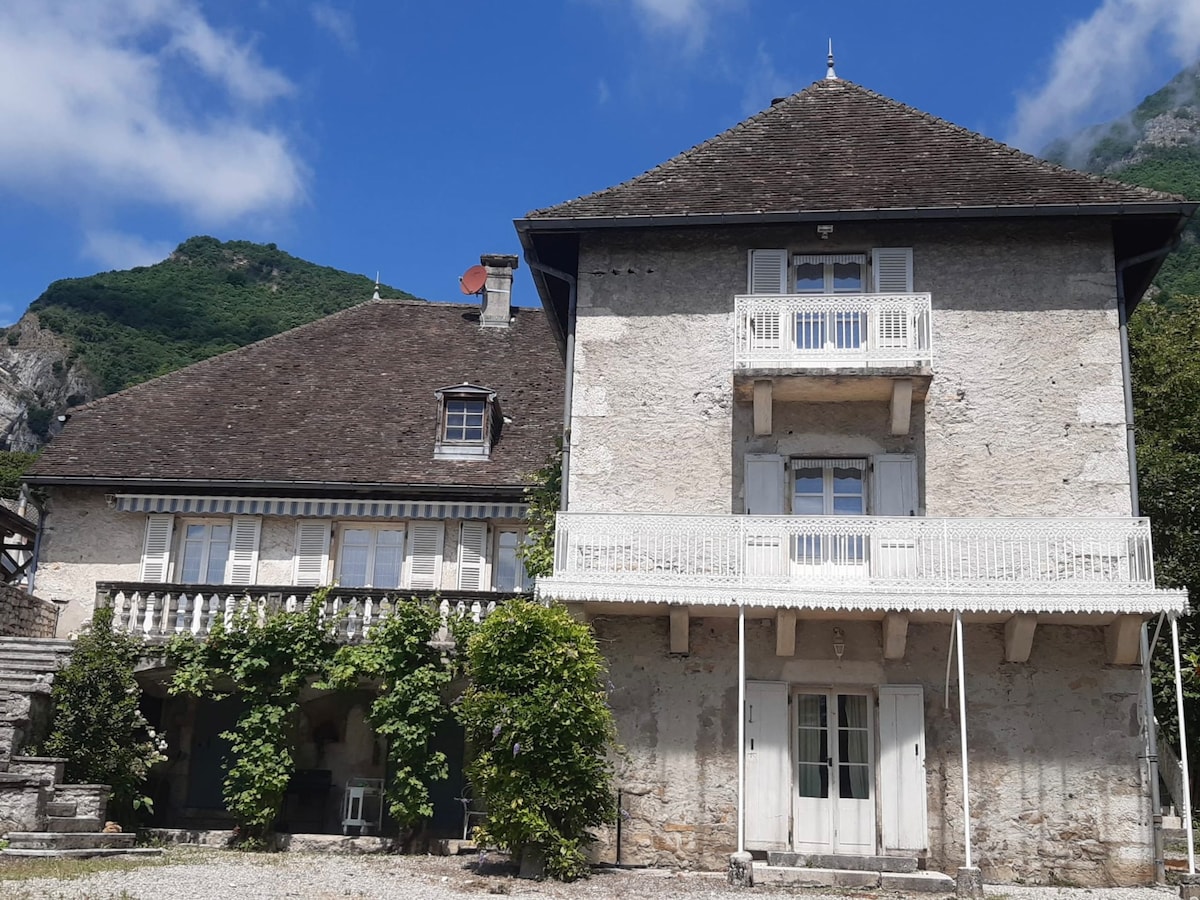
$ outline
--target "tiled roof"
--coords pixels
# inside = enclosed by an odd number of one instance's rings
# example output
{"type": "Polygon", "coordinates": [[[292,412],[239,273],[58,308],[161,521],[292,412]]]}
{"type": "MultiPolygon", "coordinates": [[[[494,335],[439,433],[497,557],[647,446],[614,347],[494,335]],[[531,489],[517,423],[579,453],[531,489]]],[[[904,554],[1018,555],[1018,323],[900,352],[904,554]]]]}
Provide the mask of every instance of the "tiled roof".
{"type": "Polygon", "coordinates": [[[608,189],[528,214],[529,220],[815,212],[1132,204],[1179,202],[1181,198],[1062,168],[843,80],[822,80],[643,174],[608,189]]]}
{"type": "Polygon", "coordinates": [[[516,307],[510,328],[480,328],[479,306],[384,300],[367,302],[309,324],[185,368],[78,408],[29,473],[36,478],[208,480],[416,485],[516,485],[546,462],[561,426],[562,365],[543,311],[516,307]],[[436,405],[434,390],[466,381],[496,390],[504,423],[489,460],[435,461],[436,405]]]}

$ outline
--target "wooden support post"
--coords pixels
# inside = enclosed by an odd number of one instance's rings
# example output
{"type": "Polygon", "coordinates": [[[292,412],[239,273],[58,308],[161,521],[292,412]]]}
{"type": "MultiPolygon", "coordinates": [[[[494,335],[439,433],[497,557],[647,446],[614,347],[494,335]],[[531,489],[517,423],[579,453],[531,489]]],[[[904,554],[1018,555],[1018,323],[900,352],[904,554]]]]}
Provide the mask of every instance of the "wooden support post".
{"type": "Polygon", "coordinates": [[[907,630],[909,622],[907,614],[893,612],[885,614],[882,625],[884,659],[903,659],[906,651],[907,630]]]}
{"type": "Polygon", "coordinates": [[[773,389],[771,380],[755,380],[753,387],[753,413],[754,435],[759,436],[769,436],[773,433],[772,413],[773,389]]]}
{"type": "Polygon", "coordinates": [[[1139,663],[1140,651],[1140,633],[1142,618],[1136,615],[1122,615],[1106,628],[1105,640],[1106,646],[1106,661],[1111,665],[1133,665],[1139,663]]]}
{"type": "Polygon", "coordinates": [[[891,414],[891,435],[907,435],[910,429],[911,413],[913,390],[913,380],[909,378],[892,380],[892,394],[890,410],[891,414]]]}
{"type": "Polygon", "coordinates": [[[795,655],[797,616],[796,610],[786,609],[777,610],[776,624],[776,655],[782,657],[790,657],[795,655]]]}
{"type": "Polygon", "coordinates": [[[1015,614],[1005,623],[1005,658],[1008,663],[1022,663],[1027,662],[1030,656],[1037,623],[1037,616],[1028,614],[1015,614]]]}
{"type": "Polygon", "coordinates": [[[670,652],[674,654],[689,654],[689,627],[690,621],[689,610],[685,607],[673,607],[670,612],[670,652]]]}

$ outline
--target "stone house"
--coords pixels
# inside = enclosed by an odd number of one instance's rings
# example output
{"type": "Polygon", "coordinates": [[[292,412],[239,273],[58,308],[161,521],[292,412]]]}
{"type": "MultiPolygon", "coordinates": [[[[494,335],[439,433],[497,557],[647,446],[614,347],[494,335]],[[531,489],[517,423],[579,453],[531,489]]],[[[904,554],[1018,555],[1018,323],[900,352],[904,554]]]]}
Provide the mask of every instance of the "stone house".
{"type": "Polygon", "coordinates": [[[622,821],[599,852],[621,863],[719,868],[738,850],[778,868],[808,865],[868,871],[981,869],[988,881],[1142,884],[1155,878],[1152,741],[1144,661],[1147,620],[1184,611],[1186,594],[1155,588],[1148,521],[1138,517],[1125,323],[1196,203],[1057,167],[833,76],[824,79],[629,181],[528,215],[514,223],[567,364],[568,441],[554,575],[538,582],[539,596],[574,604],[606,647],[619,732],[622,821]]]}
{"type": "MultiPolygon", "coordinates": [[[[388,595],[435,597],[461,610],[484,615],[491,603],[531,589],[517,552],[524,535],[523,487],[553,452],[561,415],[562,367],[543,311],[508,304],[516,256],[484,256],[487,275],[483,306],[376,299],[77,408],[26,478],[46,496],[35,582],[37,596],[59,603],[59,635],[79,631],[99,606],[112,606],[118,626],[157,642],[184,631],[201,635],[245,598],[272,606],[302,604],[319,585],[337,585],[327,603],[347,614],[343,625],[352,639],[386,612],[388,595]]],[[[341,831],[341,789],[351,777],[382,778],[384,753],[363,719],[369,695],[354,700],[311,692],[305,696],[297,772],[279,826],[288,831],[341,831]]],[[[235,706],[166,697],[163,669],[139,674],[153,697],[148,714],[167,734],[170,759],[157,787],[156,817],[163,826],[221,827],[221,732],[232,724],[235,706]]],[[[436,798],[439,826],[451,835],[462,828],[461,734],[447,733],[443,744],[458,772],[436,798]]]]}

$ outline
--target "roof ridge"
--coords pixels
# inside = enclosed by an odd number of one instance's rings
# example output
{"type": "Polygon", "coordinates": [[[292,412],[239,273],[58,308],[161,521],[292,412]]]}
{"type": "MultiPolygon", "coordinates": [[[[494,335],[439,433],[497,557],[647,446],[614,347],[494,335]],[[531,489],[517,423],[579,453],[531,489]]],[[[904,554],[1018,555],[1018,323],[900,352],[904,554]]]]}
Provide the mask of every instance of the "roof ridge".
{"type": "MultiPolygon", "coordinates": [[[[1001,147],[1017,158],[1021,158],[1055,173],[1080,176],[1100,184],[1134,190],[1147,194],[1149,198],[1174,201],[1187,201],[1184,196],[1160,191],[1062,165],[1027,152],[1005,142],[988,136],[893,98],[851,81],[838,78],[843,84],[905,112],[914,113],[928,122],[958,132],[972,140],[1001,147]]],[[[814,86],[822,85],[823,81],[817,81],[814,86]]],[[[836,82],[826,81],[830,85],[836,82]]]]}

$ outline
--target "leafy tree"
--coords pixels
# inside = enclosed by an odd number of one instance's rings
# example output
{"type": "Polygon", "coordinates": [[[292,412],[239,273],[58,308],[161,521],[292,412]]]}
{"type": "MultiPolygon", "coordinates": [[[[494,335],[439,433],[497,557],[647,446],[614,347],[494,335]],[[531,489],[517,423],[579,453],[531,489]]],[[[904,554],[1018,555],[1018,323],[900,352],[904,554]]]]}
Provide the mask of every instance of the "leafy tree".
{"type": "Polygon", "coordinates": [[[556,518],[560,503],[562,476],[562,453],[560,445],[542,468],[529,477],[523,494],[528,505],[527,522],[527,539],[518,549],[528,574],[535,577],[552,575],[553,571],[556,518]]]}
{"type": "Polygon", "coordinates": [[[321,619],[324,595],[317,591],[307,609],[293,612],[283,611],[261,614],[255,606],[241,609],[228,627],[219,619],[206,640],[197,640],[188,635],[177,636],[168,646],[168,657],[177,668],[169,689],[172,694],[203,696],[216,700],[235,694],[242,702],[242,712],[234,728],[220,735],[231,743],[223,787],[226,809],[235,816],[246,847],[263,847],[273,827],[295,767],[296,729],[300,692],[311,680],[326,677],[338,646],[329,628],[321,619]]]}
{"type": "Polygon", "coordinates": [[[615,821],[616,809],[608,753],[614,749],[615,726],[601,682],[606,667],[589,627],[571,618],[564,608],[517,600],[504,604],[486,618],[468,644],[468,669],[471,682],[457,709],[476,756],[467,768],[472,785],[487,804],[488,818],[478,837],[531,860],[543,855],[546,873],[566,881],[589,874],[585,852],[590,828],[615,821]]]}
{"type": "Polygon", "coordinates": [[[150,808],[150,800],[141,793],[151,766],[165,759],[166,742],[148,725],[139,708],[141,692],[133,673],[143,648],[138,640],[112,628],[113,609],[100,609],[96,613],[91,628],[78,638],[68,664],[56,674],[51,695],[53,711],[50,735],[41,748],[46,755],[66,758],[65,775],[68,783],[109,785],[112,789],[110,807],[114,816],[125,825],[133,825],[136,808],[150,808]]]}
{"type": "Polygon", "coordinates": [[[13,500],[18,498],[21,485],[21,478],[37,457],[38,453],[11,451],[0,451],[0,499],[13,500]]]}

